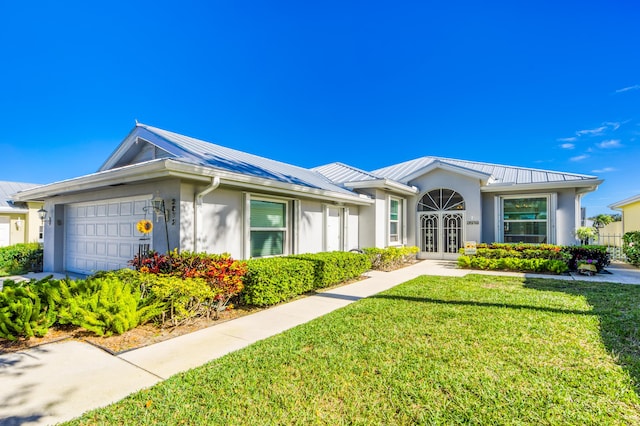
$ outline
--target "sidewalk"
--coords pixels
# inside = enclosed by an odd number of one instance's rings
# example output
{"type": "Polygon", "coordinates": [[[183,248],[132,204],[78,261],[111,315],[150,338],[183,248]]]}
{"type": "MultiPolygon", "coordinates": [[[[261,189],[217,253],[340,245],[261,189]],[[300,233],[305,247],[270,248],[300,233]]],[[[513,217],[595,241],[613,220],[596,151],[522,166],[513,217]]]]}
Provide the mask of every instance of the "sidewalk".
{"type": "Polygon", "coordinates": [[[594,277],[550,276],[528,274],[462,270],[456,269],[453,261],[426,260],[393,272],[371,271],[367,279],[278,306],[169,340],[114,356],[87,343],[69,340],[19,352],[0,355],[0,425],[47,425],[72,419],[79,416],[88,410],[104,406],[119,400],[136,391],[146,388],[175,374],[192,368],[326,314],[360,299],[381,292],[420,275],[464,276],[470,273],[541,277],[572,280],[607,281],[640,284],[640,269],[616,265],[607,268],[612,274],[600,274],[594,277]]]}

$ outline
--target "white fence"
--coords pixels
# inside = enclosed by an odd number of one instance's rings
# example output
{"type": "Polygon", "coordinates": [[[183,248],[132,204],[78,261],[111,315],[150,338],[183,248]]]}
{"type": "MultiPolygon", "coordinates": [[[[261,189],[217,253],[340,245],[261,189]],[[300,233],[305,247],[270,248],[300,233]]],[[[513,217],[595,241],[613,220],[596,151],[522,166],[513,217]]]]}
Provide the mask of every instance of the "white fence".
{"type": "Polygon", "coordinates": [[[595,244],[607,246],[607,251],[609,252],[611,260],[626,261],[626,257],[622,251],[623,239],[623,234],[600,234],[598,240],[593,243],[595,244]]]}

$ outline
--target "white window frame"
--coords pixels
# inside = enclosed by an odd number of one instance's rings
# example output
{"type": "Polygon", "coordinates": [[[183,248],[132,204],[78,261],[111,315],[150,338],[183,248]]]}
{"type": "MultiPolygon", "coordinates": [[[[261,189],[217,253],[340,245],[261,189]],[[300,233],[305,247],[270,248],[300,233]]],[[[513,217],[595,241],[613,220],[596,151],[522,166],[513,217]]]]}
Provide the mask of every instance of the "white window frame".
{"type": "Polygon", "coordinates": [[[547,216],[545,221],[539,220],[507,221],[510,222],[546,222],[547,226],[546,237],[546,244],[555,244],[556,240],[556,226],[555,221],[557,206],[557,193],[535,193],[533,194],[528,194],[506,195],[496,196],[495,200],[496,222],[496,231],[495,229],[496,240],[500,242],[504,242],[505,235],[504,234],[504,200],[508,200],[530,198],[546,198],[547,202],[547,216]]]}
{"type": "Polygon", "coordinates": [[[402,246],[405,242],[406,224],[405,218],[406,204],[404,199],[396,197],[389,196],[387,206],[388,206],[387,213],[387,244],[390,246],[402,246]],[[391,215],[391,206],[394,201],[398,203],[398,216],[396,220],[392,220],[391,215]],[[397,240],[393,241],[392,239],[391,226],[392,223],[397,223],[397,240]]]}
{"type": "Polygon", "coordinates": [[[291,240],[291,211],[290,200],[286,199],[271,197],[266,197],[250,194],[246,194],[246,212],[247,212],[245,220],[246,228],[246,240],[245,258],[252,258],[251,247],[251,234],[255,231],[280,231],[284,233],[282,253],[264,256],[259,257],[273,257],[286,255],[290,254],[291,240]],[[284,227],[251,227],[251,201],[259,201],[275,203],[284,205],[284,227]]]}

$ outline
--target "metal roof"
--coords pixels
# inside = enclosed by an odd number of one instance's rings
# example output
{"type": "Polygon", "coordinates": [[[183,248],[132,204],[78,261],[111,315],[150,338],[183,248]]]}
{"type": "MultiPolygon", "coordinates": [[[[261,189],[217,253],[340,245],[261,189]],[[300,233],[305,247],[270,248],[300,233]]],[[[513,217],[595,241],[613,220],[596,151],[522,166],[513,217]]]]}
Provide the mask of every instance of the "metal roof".
{"type": "Polygon", "coordinates": [[[498,184],[523,184],[573,182],[593,180],[598,180],[595,176],[561,172],[495,164],[428,156],[423,157],[375,170],[370,173],[377,175],[386,177],[407,184],[407,177],[409,177],[437,161],[454,166],[468,169],[491,175],[492,181],[487,185],[498,184]]]}
{"type": "Polygon", "coordinates": [[[333,182],[342,184],[348,182],[354,182],[374,180],[382,179],[383,177],[362,170],[339,162],[336,162],[317,167],[310,169],[320,173],[329,179],[333,182]]]}
{"type": "Polygon", "coordinates": [[[0,181],[0,212],[21,212],[26,210],[26,207],[22,205],[17,205],[12,201],[11,196],[16,193],[20,191],[32,188],[39,185],[37,184],[18,182],[4,181],[0,181]]]}
{"type": "MultiPolygon", "coordinates": [[[[161,147],[180,160],[191,163],[256,177],[274,180],[280,182],[304,186],[324,190],[344,193],[357,196],[355,192],[346,189],[333,182],[319,172],[251,154],[161,129],[138,123],[136,128],[141,128],[169,143],[161,147]]],[[[145,139],[151,135],[141,133],[140,137],[145,139]]],[[[155,143],[154,139],[148,142],[155,143]]]]}

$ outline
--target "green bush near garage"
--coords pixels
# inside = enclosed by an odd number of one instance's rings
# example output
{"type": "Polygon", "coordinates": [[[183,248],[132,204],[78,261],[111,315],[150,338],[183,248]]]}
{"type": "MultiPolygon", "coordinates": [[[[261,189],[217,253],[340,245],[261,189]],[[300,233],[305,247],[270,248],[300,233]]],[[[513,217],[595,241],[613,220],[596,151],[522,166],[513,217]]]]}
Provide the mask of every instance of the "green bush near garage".
{"type": "Polygon", "coordinates": [[[41,245],[37,243],[22,243],[0,248],[0,275],[14,275],[23,274],[29,272],[42,272],[43,250],[41,245]]]}

